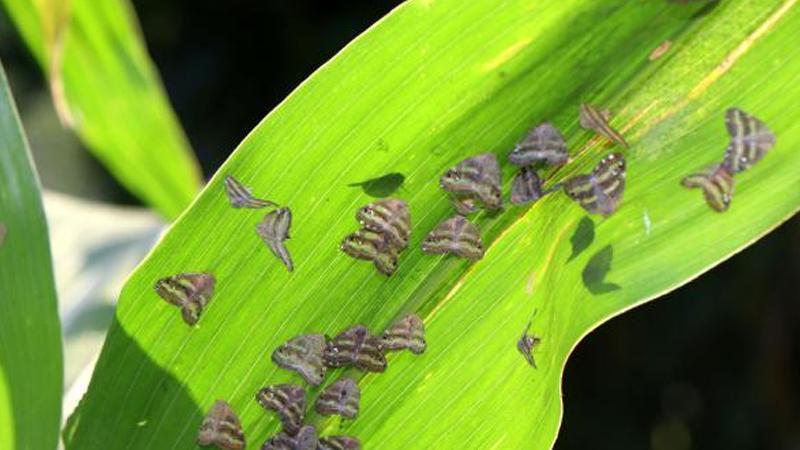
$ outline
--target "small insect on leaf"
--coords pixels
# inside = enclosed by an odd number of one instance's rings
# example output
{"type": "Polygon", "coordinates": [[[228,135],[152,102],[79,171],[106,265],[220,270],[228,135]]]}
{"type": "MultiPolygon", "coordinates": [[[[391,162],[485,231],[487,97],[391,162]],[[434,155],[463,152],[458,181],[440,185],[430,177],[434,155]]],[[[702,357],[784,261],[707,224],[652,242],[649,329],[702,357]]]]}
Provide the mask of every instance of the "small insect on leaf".
{"type": "Polygon", "coordinates": [[[367,328],[362,325],[354,325],[338,335],[332,340],[328,344],[323,355],[323,360],[328,367],[343,367],[352,365],[363,371],[374,372],[384,372],[387,364],[379,339],[371,334],[367,328]]]}
{"type": "Polygon", "coordinates": [[[289,272],[293,272],[293,263],[290,255],[283,242],[290,238],[289,234],[291,225],[292,215],[289,207],[283,207],[266,214],[262,221],[257,224],[257,233],[274,255],[280,259],[284,264],[289,272]]]}
{"type": "Polygon", "coordinates": [[[391,276],[395,271],[397,267],[398,252],[396,248],[391,245],[383,234],[366,229],[362,229],[347,236],[340,245],[340,249],[346,254],[357,259],[372,261],[379,272],[387,276],[391,276]]]}
{"type": "Polygon", "coordinates": [[[268,410],[275,411],[279,416],[283,426],[283,430],[290,435],[296,435],[300,429],[305,415],[306,403],[306,391],[300,386],[292,384],[278,384],[261,389],[256,396],[257,402],[264,408],[268,410]]]}
{"type": "Polygon", "coordinates": [[[267,207],[277,207],[280,206],[270,200],[259,199],[252,196],[250,188],[246,187],[232,176],[230,175],[225,175],[224,182],[225,189],[229,202],[233,208],[250,208],[255,209],[267,207]]]}
{"type": "Polygon", "coordinates": [[[267,440],[262,446],[262,450],[317,450],[319,443],[315,427],[309,425],[305,425],[298,431],[296,436],[293,437],[284,431],[281,432],[267,440]]]}
{"type": "Polygon", "coordinates": [[[762,121],[737,108],[731,108],[726,111],[726,126],[731,139],[726,151],[723,164],[732,175],[748,169],[763,158],[766,154],[775,144],[775,136],[762,121]]]}
{"type": "Polygon", "coordinates": [[[365,206],[359,209],[356,216],[358,221],[365,229],[379,233],[384,236],[389,245],[399,250],[406,249],[411,231],[411,222],[407,204],[405,201],[397,199],[386,199],[376,201],[365,206]]]}
{"type": "Polygon", "coordinates": [[[501,188],[502,182],[501,173],[496,156],[491,153],[485,153],[466,159],[445,173],[440,180],[441,187],[453,195],[457,208],[467,206],[466,212],[473,212],[477,207],[473,202],[480,201],[486,210],[496,210],[502,208],[502,199],[501,188]]]}
{"type": "Polygon", "coordinates": [[[669,51],[673,43],[669,40],[666,40],[654,49],[650,54],[648,58],[650,61],[654,61],[660,58],[669,51]]]}
{"type": "Polygon", "coordinates": [[[428,234],[422,243],[422,251],[428,254],[451,254],[472,260],[480,260],[483,256],[484,248],[480,237],[480,233],[476,226],[464,217],[459,214],[441,223],[428,234]]]}
{"type": "Polygon", "coordinates": [[[682,179],[681,183],[684,187],[691,188],[701,188],[707,203],[711,208],[718,212],[723,212],[728,209],[732,199],[735,185],[733,176],[724,164],[720,164],[703,173],[692,174],[682,179]]]}
{"type": "Polygon", "coordinates": [[[543,196],[542,182],[535,170],[530,167],[522,167],[513,180],[510,200],[512,204],[525,204],[533,202],[537,200],[543,196]]]}
{"type": "Polygon", "coordinates": [[[322,356],[326,343],[325,337],[320,334],[305,334],[291,339],[279,347],[273,352],[272,357],[273,362],[280,367],[297,372],[310,384],[317,386],[321,384],[326,374],[327,369],[323,362],[322,356]]]}
{"type": "Polygon", "coordinates": [[[563,186],[566,193],[571,199],[579,203],[584,209],[593,214],[599,214],[607,217],[616,211],[622,199],[625,186],[626,169],[624,156],[619,153],[611,153],[601,160],[589,175],[579,175],[566,181],[563,186]]]}
{"type": "Polygon", "coordinates": [[[343,378],[331,384],[322,391],[315,402],[315,410],[323,416],[338,415],[344,418],[353,419],[358,415],[361,395],[360,390],[356,382],[349,378],[343,378]]]}
{"type": "Polygon", "coordinates": [[[202,446],[216,445],[219,448],[225,450],[242,450],[245,446],[245,440],[240,421],[227,402],[223,400],[217,400],[213,405],[205,417],[201,425],[197,438],[197,443],[202,446]]]}
{"type": "Polygon", "coordinates": [[[517,347],[520,352],[524,356],[526,360],[533,368],[537,368],[533,354],[533,350],[542,340],[538,337],[528,333],[531,325],[531,323],[529,323],[517,343],[517,347]]]}
{"type": "Polygon", "coordinates": [[[542,123],[527,134],[523,141],[517,144],[513,151],[509,154],[508,159],[510,163],[519,166],[529,166],[540,162],[544,162],[549,165],[554,166],[560,166],[566,163],[568,159],[567,147],[563,137],[558,129],[550,123],[542,123]]]}
{"type": "Polygon", "coordinates": [[[0,223],[0,247],[5,241],[5,240],[7,233],[7,228],[5,224],[4,223],[0,223]]]}
{"type": "Polygon", "coordinates": [[[580,107],[580,126],[585,129],[592,130],[628,149],[629,145],[621,134],[609,125],[610,114],[608,110],[601,111],[590,105],[583,103],[580,107]]]}
{"type": "Polygon", "coordinates": [[[413,313],[404,316],[388,328],[381,337],[381,344],[384,350],[389,351],[397,351],[405,349],[409,349],[413,354],[421,354],[425,351],[426,347],[424,323],[420,317],[413,313]]]}
{"type": "Polygon", "coordinates": [[[208,273],[184,273],[160,279],[156,282],[155,289],[159,296],[169,303],[181,308],[183,320],[190,325],[194,325],[198,320],[204,308],[210,301],[214,291],[215,283],[214,277],[208,273]]]}
{"type": "Polygon", "coordinates": [[[345,436],[328,436],[319,439],[318,450],[360,450],[361,446],[360,442],[357,438],[349,436],[345,436]]]}

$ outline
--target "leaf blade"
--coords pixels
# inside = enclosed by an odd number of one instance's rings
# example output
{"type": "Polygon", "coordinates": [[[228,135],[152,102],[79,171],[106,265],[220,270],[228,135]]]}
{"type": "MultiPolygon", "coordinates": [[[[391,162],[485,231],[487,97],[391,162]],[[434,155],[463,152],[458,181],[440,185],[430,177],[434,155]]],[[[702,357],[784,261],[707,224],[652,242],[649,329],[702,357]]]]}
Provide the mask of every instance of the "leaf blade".
{"type": "MultiPolygon", "coordinates": [[[[193,414],[221,395],[236,405],[251,441],[263,440],[277,429],[276,421],[264,415],[250,398],[259,386],[298,378],[271,365],[268,354],[281,342],[307,331],[334,335],[352,323],[365,323],[376,333],[404,312],[416,311],[426,318],[429,348],[423,356],[391,355],[387,373],[362,377],[362,414],[344,429],[360,437],[366,447],[493,448],[549,448],[560,423],[560,378],[567,356],[581,338],[603,321],[695,277],[796,212],[800,203],[799,157],[790,150],[800,139],[800,128],[779,112],[800,95],[792,53],[782,47],[800,21],[795,1],[728,2],[698,19],[682,5],[605,3],[574,1],[531,8],[529,2],[461,2],[442,0],[411,2],[397,9],[309,79],[248,136],[193,206],[127,283],[120,304],[117,332],[131,336],[147,361],[129,361],[117,368],[98,370],[81,417],[103,416],[100,398],[123,386],[122,404],[137,391],[148,396],[108,422],[96,419],[76,436],[76,448],[93,448],[86,443],[104,429],[123,431],[136,412],[148,411],[155,426],[145,432],[125,432],[130,447],[178,448],[189,443],[199,421],[193,414]],[[454,211],[437,185],[439,174],[464,158],[490,149],[503,159],[526,129],[545,119],[560,125],[575,160],[566,167],[545,172],[547,186],[588,170],[613,149],[578,128],[578,105],[585,100],[616,107],[610,122],[630,137],[628,189],[619,211],[604,221],[594,216],[594,239],[573,258],[571,240],[586,214],[559,192],[528,206],[477,219],[487,246],[486,257],[477,263],[421,255],[418,247],[425,234],[454,211]],[[385,280],[367,263],[350,260],[335,249],[342,237],[359,227],[352,215],[371,199],[347,187],[378,173],[401,173],[414,225],[411,244],[394,276],[385,280]],[[726,143],[723,111],[732,103],[759,114],[778,136],[778,146],[740,181],[745,186],[722,217],[708,209],[700,194],[680,187],[682,176],[723,155],[726,143]],[[289,246],[298,269],[286,275],[248,230],[255,216],[229,213],[222,195],[222,177],[229,173],[296,213],[289,246]],[[161,273],[195,269],[189,265],[209,266],[219,273],[220,291],[199,329],[188,330],[150,299],[149,282],[161,273]],[[516,343],[534,309],[539,309],[531,331],[542,337],[535,371],[516,350],[516,343]],[[175,378],[187,386],[165,399],[148,393],[151,384],[175,378]],[[134,386],[120,375],[144,364],[158,366],[134,386]],[[673,42],[673,54],[648,63],[648,54],[668,36],[673,42]],[[582,273],[593,270],[590,280],[619,289],[592,294],[582,273]],[[718,75],[731,53],[738,59],[718,75]]],[[[110,337],[104,357],[108,368],[131,343],[110,337]]],[[[504,163],[505,191],[515,169],[504,163]]],[[[336,424],[314,417],[322,428],[336,424]]]]}
{"type": "Polygon", "coordinates": [[[0,221],[6,229],[6,235],[0,244],[0,417],[0,448],[56,448],[61,413],[62,367],[61,339],[47,230],[40,194],[39,182],[34,170],[31,156],[8,85],[4,69],[0,66],[0,176],[0,221]]]}
{"type": "Polygon", "coordinates": [[[134,11],[126,0],[112,0],[99,3],[91,0],[4,0],[3,4],[48,78],[55,106],[64,124],[74,129],[94,154],[124,186],[169,219],[174,219],[191,201],[201,184],[201,174],[186,137],[169,104],[166,94],[140,37],[134,11]]]}

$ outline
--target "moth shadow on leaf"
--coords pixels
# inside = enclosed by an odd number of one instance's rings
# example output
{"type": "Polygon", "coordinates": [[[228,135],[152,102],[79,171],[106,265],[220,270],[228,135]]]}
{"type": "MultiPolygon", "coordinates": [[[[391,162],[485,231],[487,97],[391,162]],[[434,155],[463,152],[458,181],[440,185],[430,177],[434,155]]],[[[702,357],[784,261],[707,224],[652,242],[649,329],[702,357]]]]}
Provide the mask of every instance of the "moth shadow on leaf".
{"type": "Polygon", "coordinates": [[[405,180],[405,176],[400,173],[390,173],[385,175],[359,182],[352,183],[347,185],[349,187],[360,187],[366,195],[376,198],[382,198],[387,197],[392,194],[401,187],[405,180]]]}
{"type": "Polygon", "coordinates": [[[711,13],[721,4],[721,0],[705,0],[703,6],[699,9],[692,15],[692,19],[698,19],[703,17],[711,13]]]}
{"type": "Polygon", "coordinates": [[[579,222],[570,240],[572,248],[572,252],[566,263],[568,263],[577,257],[582,253],[593,243],[595,236],[595,223],[588,216],[584,216],[579,222]]]}
{"type": "MultiPolygon", "coordinates": [[[[139,344],[124,329],[114,317],[105,345],[96,366],[89,389],[63,429],[62,436],[66,448],[118,448],[121,441],[133,448],[194,448],[199,428],[205,414],[193,399],[184,385],[168,369],[157,364],[139,344]]],[[[180,320],[172,320],[172,326],[186,327],[180,320]]],[[[234,410],[243,406],[233,403],[234,410]]]]}
{"type": "Polygon", "coordinates": [[[583,283],[590,292],[594,295],[599,295],[604,294],[621,289],[620,285],[606,281],[606,277],[611,268],[613,257],[613,249],[611,245],[608,245],[593,255],[584,268],[582,274],[583,283]]]}

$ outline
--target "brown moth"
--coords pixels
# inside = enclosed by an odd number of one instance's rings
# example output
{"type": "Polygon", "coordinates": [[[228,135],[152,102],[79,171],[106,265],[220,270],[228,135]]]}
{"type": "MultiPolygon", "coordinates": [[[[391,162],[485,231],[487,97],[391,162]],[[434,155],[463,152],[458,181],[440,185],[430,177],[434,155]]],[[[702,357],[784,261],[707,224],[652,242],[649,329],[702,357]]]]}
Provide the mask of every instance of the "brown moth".
{"type": "Polygon", "coordinates": [[[279,416],[283,426],[283,430],[290,435],[296,435],[300,429],[305,415],[306,404],[305,391],[301,386],[290,384],[278,384],[261,389],[256,396],[257,401],[264,409],[275,411],[279,416]]]}
{"type": "Polygon", "coordinates": [[[397,199],[382,199],[369,204],[359,209],[357,213],[357,219],[365,229],[379,233],[385,238],[388,244],[397,249],[401,250],[407,247],[411,229],[410,215],[405,201],[397,199]]]}
{"type": "Polygon", "coordinates": [[[293,263],[290,255],[283,242],[290,238],[289,232],[291,225],[292,215],[289,207],[282,207],[271,212],[265,215],[261,222],[257,223],[257,234],[260,236],[271,252],[283,262],[289,272],[293,272],[293,263]]]}
{"type": "Polygon", "coordinates": [[[158,280],[155,285],[155,289],[158,295],[169,303],[181,308],[182,318],[188,325],[194,325],[198,320],[204,308],[210,301],[214,291],[215,281],[213,275],[206,273],[182,273],[158,280]]]}
{"type": "Polygon", "coordinates": [[[361,325],[354,325],[338,335],[328,343],[323,354],[323,360],[328,367],[342,367],[353,365],[361,370],[372,372],[384,372],[387,364],[379,339],[371,334],[367,328],[361,325]]]}
{"type": "Polygon", "coordinates": [[[518,143],[508,157],[509,163],[519,166],[530,166],[540,162],[544,162],[549,165],[554,166],[560,166],[566,163],[568,159],[567,147],[563,137],[557,128],[549,123],[542,123],[528,133],[522,142],[518,143]]]}
{"type": "Polygon", "coordinates": [[[535,170],[530,167],[522,167],[513,180],[510,200],[512,204],[524,204],[536,201],[543,196],[542,182],[535,170]]]}
{"type": "Polygon", "coordinates": [[[713,167],[706,172],[693,174],[683,178],[681,183],[684,187],[691,188],[701,188],[707,203],[711,208],[718,212],[723,212],[727,210],[731,202],[735,185],[733,176],[725,164],[720,164],[713,167]]]}
{"type": "Polygon", "coordinates": [[[731,108],[726,111],[726,126],[731,139],[726,151],[723,164],[730,174],[735,174],[747,170],[763,158],[766,154],[775,144],[775,136],[762,121],[737,108],[731,108]]]}
{"type": "Polygon", "coordinates": [[[517,343],[517,347],[520,352],[524,356],[526,360],[533,368],[537,368],[533,354],[533,349],[541,342],[541,338],[528,333],[531,323],[528,324],[522,335],[517,343]]]}
{"type": "Polygon", "coordinates": [[[628,143],[620,133],[609,125],[610,112],[606,109],[601,111],[590,105],[583,103],[580,107],[580,126],[585,129],[592,130],[601,135],[627,148],[629,147],[628,143]]]}
{"type": "Polygon", "coordinates": [[[318,450],[360,450],[361,446],[360,442],[357,438],[349,436],[328,436],[319,439],[318,450]]]}
{"type": "Polygon", "coordinates": [[[296,436],[292,436],[283,431],[272,437],[263,444],[262,450],[317,450],[319,442],[315,428],[311,425],[305,425],[298,431],[296,436]]]}
{"type": "Polygon", "coordinates": [[[420,317],[413,313],[406,315],[393,324],[385,331],[381,337],[381,344],[384,350],[389,351],[396,351],[405,349],[409,349],[413,354],[421,354],[425,351],[426,347],[424,323],[420,317]]]}
{"type": "Polygon", "coordinates": [[[391,276],[397,268],[398,250],[389,243],[383,234],[366,229],[362,229],[349,235],[342,241],[340,248],[344,253],[357,259],[372,261],[379,272],[387,276],[391,276]]]}
{"type": "Polygon", "coordinates": [[[215,445],[219,448],[225,450],[242,450],[245,446],[245,439],[240,421],[228,403],[223,400],[217,400],[213,405],[205,417],[201,425],[197,438],[198,445],[204,446],[215,445]]]}
{"type": "Polygon", "coordinates": [[[449,170],[441,177],[440,182],[441,187],[453,195],[457,209],[463,213],[475,212],[477,206],[476,201],[480,201],[486,210],[496,210],[502,208],[502,199],[501,188],[502,182],[500,169],[496,156],[491,153],[485,153],[466,159],[449,170]]]}
{"type": "Polygon", "coordinates": [[[323,362],[322,356],[326,343],[325,337],[320,334],[305,334],[291,339],[279,347],[273,352],[272,357],[273,362],[280,367],[297,372],[310,384],[317,386],[321,384],[325,376],[327,369],[323,362]]]}
{"type": "Polygon", "coordinates": [[[242,184],[231,175],[226,175],[224,179],[224,185],[227,196],[230,203],[233,208],[255,208],[253,209],[268,207],[268,206],[275,207],[280,206],[275,203],[268,200],[260,199],[253,197],[250,189],[242,184]]]}
{"type": "Polygon", "coordinates": [[[476,226],[459,214],[437,225],[422,242],[422,251],[429,254],[452,254],[472,260],[477,260],[482,258],[484,250],[479,231],[476,226]]]}
{"type": "Polygon", "coordinates": [[[0,247],[5,242],[5,238],[7,234],[7,228],[5,224],[0,222],[0,247]]]}
{"type": "Polygon", "coordinates": [[[601,160],[589,175],[578,175],[566,181],[563,186],[566,193],[571,199],[579,203],[584,209],[593,214],[608,216],[615,212],[621,202],[625,186],[626,165],[623,155],[619,153],[611,153],[601,160]]]}
{"type": "Polygon", "coordinates": [[[360,403],[360,390],[356,382],[349,378],[343,378],[333,383],[324,389],[320,394],[315,403],[315,410],[320,414],[325,416],[336,415],[349,419],[353,419],[358,415],[360,403]]]}

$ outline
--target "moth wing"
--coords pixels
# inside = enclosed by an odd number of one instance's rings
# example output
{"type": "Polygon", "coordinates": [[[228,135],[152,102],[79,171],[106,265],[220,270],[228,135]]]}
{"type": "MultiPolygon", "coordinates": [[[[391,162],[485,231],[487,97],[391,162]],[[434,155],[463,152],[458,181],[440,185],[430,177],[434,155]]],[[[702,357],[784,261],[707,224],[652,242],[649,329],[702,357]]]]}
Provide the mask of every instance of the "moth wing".
{"type": "Polygon", "coordinates": [[[349,436],[345,436],[328,436],[320,439],[319,444],[319,450],[360,450],[361,446],[360,442],[357,438],[349,436]]]}
{"type": "Polygon", "coordinates": [[[685,177],[681,180],[681,184],[685,187],[690,188],[701,188],[707,203],[711,208],[719,212],[723,212],[727,210],[730,204],[734,190],[734,180],[727,166],[723,164],[705,172],[692,174],[685,177]]]}
{"type": "Polygon", "coordinates": [[[475,179],[476,183],[500,186],[501,182],[501,173],[498,161],[496,155],[492,153],[484,153],[469,158],[463,161],[457,166],[457,170],[466,173],[475,173],[475,179]]]}
{"type": "Polygon", "coordinates": [[[187,302],[187,295],[183,289],[172,280],[172,276],[158,280],[155,285],[155,289],[158,295],[167,302],[173,305],[181,307],[187,302]]]}
{"type": "Polygon", "coordinates": [[[578,175],[566,180],[563,184],[563,188],[566,194],[572,199],[576,201],[588,193],[591,195],[593,188],[591,175],[578,175]]]}
{"type": "Polygon", "coordinates": [[[257,231],[264,241],[281,241],[289,239],[289,234],[291,226],[292,216],[290,209],[287,207],[283,207],[270,212],[265,215],[261,222],[257,224],[257,231]]]}
{"type": "Polygon", "coordinates": [[[602,159],[595,167],[592,172],[593,176],[601,181],[601,182],[608,178],[619,178],[617,177],[625,178],[626,164],[624,156],[620,153],[611,153],[602,159]]]}
{"type": "Polygon", "coordinates": [[[620,153],[611,153],[601,160],[594,169],[592,175],[592,182],[594,186],[596,201],[596,207],[598,212],[605,216],[612,214],[618,207],[622,199],[625,187],[626,168],[624,156],[620,153]]]}
{"type": "Polygon", "coordinates": [[[546,122],[539,126],[534,131],[538,133],[538,139],[540,143],[542,151],[547,152],[546,157],[548,164],[555,165],[561,165],[567,162],[568,156],[566,143],[562,135],[558,129],[550,123],[546,122]]]}
{"type": "Polygon", "coordinates": [[[182,317],[185,323],[189,325],[195,325],[199,319],[202,311],[202,308],[197,305],[197,303],[189,302],[181,307],[181,311],[182,317]]]}
{"type": "Polygon", "coordinates": [[[229,404],[223,400],[217,400],[209,411],[204,419],[199,431],[197,438],[198,444],[203,445],[215,444],[226,450],[240,450],[244,448],[245,442],[241,424],[238,417],[233,411],[229,404]]]}
{"type": "Polygon", "coordinates": [[[294,450],[296,444],[295,439],[291,438],[289,435],[282,431],[276,435],[271,437],[265,442],[261,448],[261,450],[294,450]]]}
{"type": "Polygon", "coordinates": [[[223,182],[227,197],[232,207],[237,208],[247,207],[247,200],[251,195],[250,190],[231,175],[226,175],[223,182]]]}
{"type": "Polygon", "coordinates": [[[745,133],[745,127],[744,123],[748,114],[744,113],[741,109],[733,107],[735,108],[730,108],[726,111],[725,120],[726,128],[729,134],[733,138],[741,138],[745,133]]]}
{"type": "Polygon", "coordinates": [[[311,425],[306,425],[301,427],[295,439],[294,450],[316,450],[318,445],[318,438],[315,427],[311,425]]]}
{"type": "Polygon", "coordinates": [[[215,279],[211,274],[205,273],[184,273],[160,279],[156,284],[156,291],[163,299],[172,304],[178,306],[184,306],[187,302],[200,300],[201,306],[205,305],[213,294],[215,283],[215,279]]]}
{"type": "Polygon", "coordinates": [[[279,241],[270,241],[266,242],[267,246],[275,256],[283,262],[289,272],[293,272],[293,262],[290,254],[283,241],[279,241]]]}
{"type": "Polygon", "coordinates": [[[534,170],[524,166],[516,175],[512,183],[511,197],[510,198],[512,204],[523,204],[532,202],[539,199],[542,195],[541,180],[534,170]]]}

